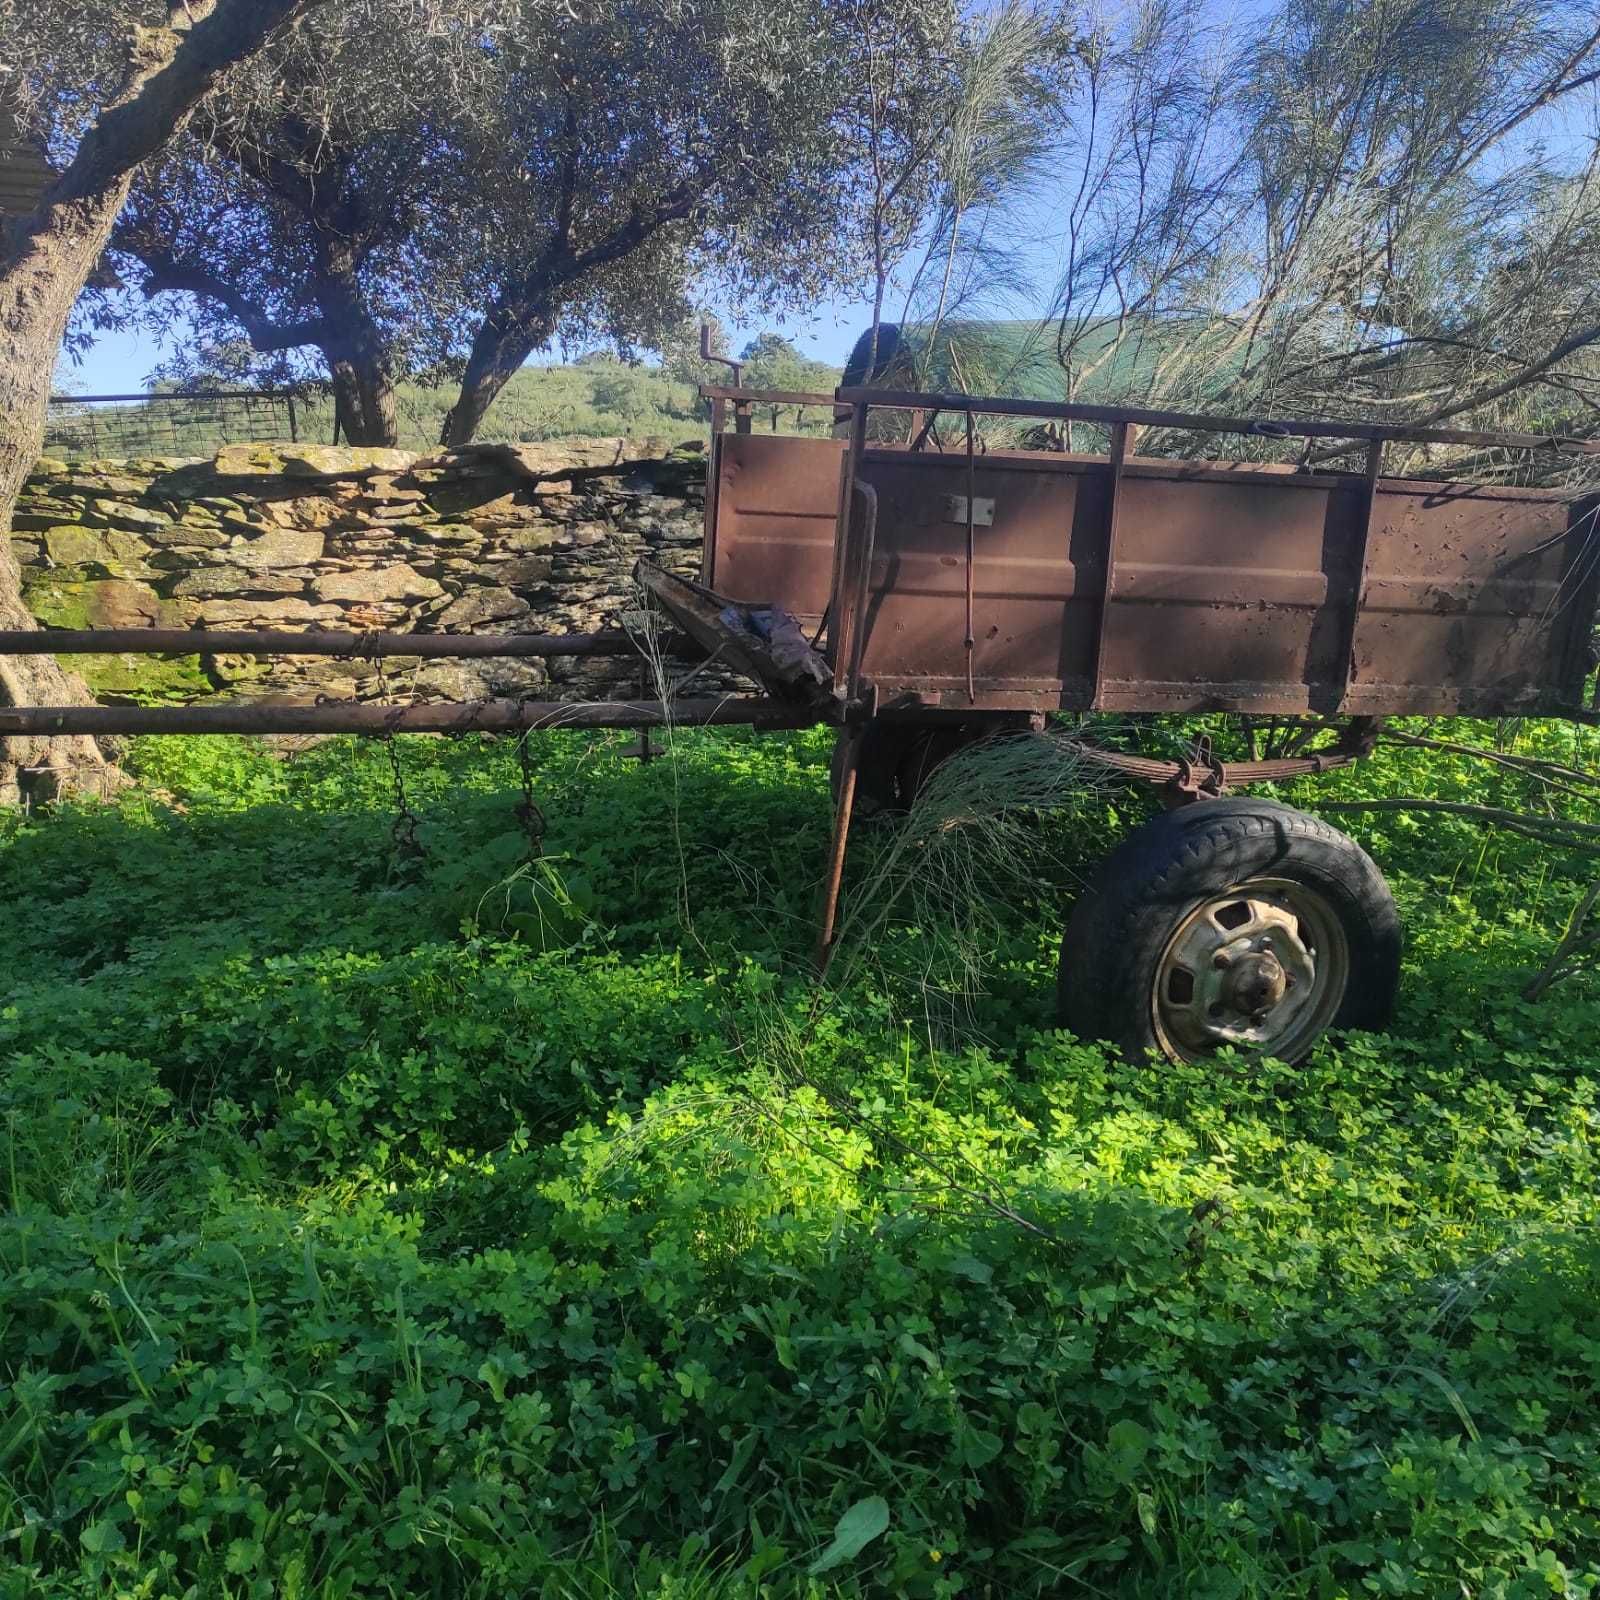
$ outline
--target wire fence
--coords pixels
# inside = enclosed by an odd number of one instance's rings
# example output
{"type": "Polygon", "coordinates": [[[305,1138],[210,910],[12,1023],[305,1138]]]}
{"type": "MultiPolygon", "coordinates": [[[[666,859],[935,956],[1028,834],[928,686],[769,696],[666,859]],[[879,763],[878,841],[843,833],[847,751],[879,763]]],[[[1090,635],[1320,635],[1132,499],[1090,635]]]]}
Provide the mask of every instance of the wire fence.
{"type": "Polygon", "coordinates": [[[53,396],[49,403],[43,454],[65,460],[208,456],[224,445],[257,442],[300,441],[305,418],[305,399],[287,390],[53,396]]]}

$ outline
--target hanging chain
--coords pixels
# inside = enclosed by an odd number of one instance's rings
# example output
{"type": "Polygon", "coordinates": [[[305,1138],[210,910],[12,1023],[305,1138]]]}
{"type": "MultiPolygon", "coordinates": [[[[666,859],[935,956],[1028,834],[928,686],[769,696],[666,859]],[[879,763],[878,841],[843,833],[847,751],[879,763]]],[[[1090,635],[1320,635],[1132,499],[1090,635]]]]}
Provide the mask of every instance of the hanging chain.
{"type": "Polygon", "coordinates": [[[544,838],[547,826],[545,816],[534,797],[533,768],[528,742],[531,730],[524,730],[518,739],[517,746],[521,787],[521,800],[515,813],[527,837],[530,859],[537,860],[542,856],[544,838]]]}
{"type": "MultiPolygon", "coordinates": [[[[397,740],[393,728],[386,726],[381,738],[388,757],[392,780],[395,814],[391,829],[392,846],[395,856],[400,863],[415,863],[425,859],[425,852],[417,835],[420,820],[411,809],[409,804],[397,740]]],[[[375,667],[381,702],[391,704],[390,688],[380,652],[374,650],[371,657],[375,667]]]]}

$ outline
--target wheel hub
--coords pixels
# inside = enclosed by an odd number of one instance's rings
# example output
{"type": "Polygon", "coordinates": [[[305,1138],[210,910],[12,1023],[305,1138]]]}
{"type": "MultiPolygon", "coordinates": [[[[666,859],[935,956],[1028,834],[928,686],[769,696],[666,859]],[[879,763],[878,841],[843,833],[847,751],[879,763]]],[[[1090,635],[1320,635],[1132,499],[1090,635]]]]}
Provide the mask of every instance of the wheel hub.
{"type": "Polygon", "coordinates": [[[1171,937],[1157,970],[1153,1009],[1158,1035],[1169,1054],[1192,1060],[1227,1044],[1292,1058],[1303,1052],[1332,1021],[1342,1001],[1349,967],[1348,945],[1337,916],[1319,894],[1292,880],[1254,880],[1204,902],[1188,914],[1171,937]]]}
{"type": "Polygon", "coordinates": [[[1270,951],[1247,954],[1232,967],[1224,987],[1226,1003],[1236,1012],[1260,1019],[1288,993],[1288,976],[1282,965],[1270,951]]]}

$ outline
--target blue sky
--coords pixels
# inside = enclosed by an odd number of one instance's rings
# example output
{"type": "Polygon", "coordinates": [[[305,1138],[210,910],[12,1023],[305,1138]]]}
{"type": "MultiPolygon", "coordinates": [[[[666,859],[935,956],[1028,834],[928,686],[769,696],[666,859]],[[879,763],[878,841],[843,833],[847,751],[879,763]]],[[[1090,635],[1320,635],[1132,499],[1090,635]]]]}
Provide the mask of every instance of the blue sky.
{"type": "MultiPolygon", "coordinates": [[[[841,366],[858,335],[870,322],[870,301],[864,297],[837,297],[823,301],[803,316],[740,316],[738,307],[712,297],[711,306],[727,330],[734,351],[767,328],[780,332],[808,356],[841,366]]],[[[76,394],[139,392],[163,357],[159,344],[148,335],[131,331],[102,334],[76,366],[64,360],[58,370],[58,385],[76,394]]],[[[1006,314],[1022,316],[1037,313],[1051,298],[1059,268],[1052,226],[1060,197],[1047,178],[1025,204],[1025,215],[1014,217],[1020,263],[1031,282],[1006,314]]],[[[1573,98],[1528,134],[1559,146],[1570,142],[1576,154],[1595,134],[1600,97],[1591,91],[1573,98]]],[[[1272,4],[1274,0],[1204,0],[1207,15],[1226,32],[1235,33],[1272,4]]],[[[892,321],[899,309],[892,292],[886,314],[892,321]]],[[[1583,13],[1594,0],[1582,0],[1577,9],[1583,13]]],[[[560,359],[546,354],[537,360],[560,359]]]]}

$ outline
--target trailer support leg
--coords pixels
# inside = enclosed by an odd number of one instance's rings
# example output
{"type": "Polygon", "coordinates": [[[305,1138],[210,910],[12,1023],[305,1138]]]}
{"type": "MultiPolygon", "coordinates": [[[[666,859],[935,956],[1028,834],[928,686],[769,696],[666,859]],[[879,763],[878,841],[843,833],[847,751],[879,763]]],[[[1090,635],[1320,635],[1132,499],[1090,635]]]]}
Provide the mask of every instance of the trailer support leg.
{"type": "Polygon", "coordinates": [[[839,738],[840,758],[837,770],[838,780],[834,821],[814,963],[819,978],[825,977],[832,958],[840,894],[865,726],[860,724],[840,730],[839,738]]]}

